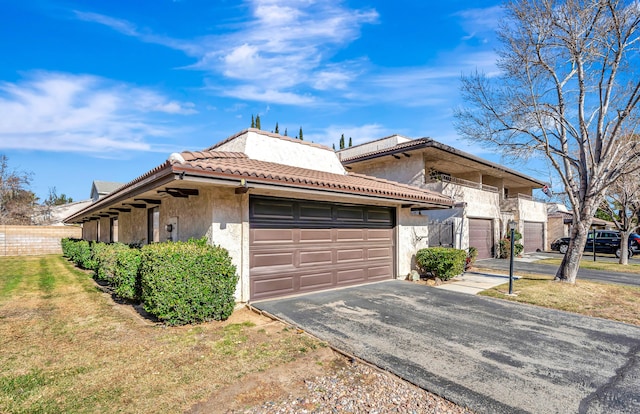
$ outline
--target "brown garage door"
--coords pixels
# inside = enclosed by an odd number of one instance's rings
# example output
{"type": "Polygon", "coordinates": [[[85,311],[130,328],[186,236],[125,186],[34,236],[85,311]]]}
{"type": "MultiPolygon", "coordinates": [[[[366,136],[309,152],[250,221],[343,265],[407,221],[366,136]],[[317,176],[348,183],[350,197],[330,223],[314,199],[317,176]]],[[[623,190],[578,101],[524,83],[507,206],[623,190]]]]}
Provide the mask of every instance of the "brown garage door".
{"type": "Polygon", "coordinates": [[[535,222],[530,222],[524,221],[524,231],[523,238],[524,252],[529,253],[529,252],[544,251],[543,223],[535,222]]]}
{"type": "Polygon", "coordinates": [[[255,300],[392,278],[394,266],[394,210],[390,208],[369,206],[347,205],[319,202],[259,197],[255,196],[250,198],[250,299],[255,300]]]}
{"type": "Polygon", "coordinates": [[[493,232],[493,220],[487,219],[469,218],[469,246],[474,247],[478,250],[478,259],[492,258],[493,256],[494,239],[493,232]]]}

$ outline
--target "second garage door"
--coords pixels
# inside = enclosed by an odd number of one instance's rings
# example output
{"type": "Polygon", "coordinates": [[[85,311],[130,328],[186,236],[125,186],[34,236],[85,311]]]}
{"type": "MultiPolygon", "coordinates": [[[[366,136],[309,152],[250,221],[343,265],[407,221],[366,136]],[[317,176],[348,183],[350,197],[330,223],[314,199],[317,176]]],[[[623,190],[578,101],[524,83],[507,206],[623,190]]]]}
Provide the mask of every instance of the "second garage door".
{"type": "Polygon", "coordinates": [[[255,300],[392,278],[394,266],[394,209],[383,207],[351,205],[253,196],[250,200],[250,299],[255,300]]]}
{"type": "Polygon", "coordinates": [[[485,259],[493,257],[494,240],[493,231],[493,220],[489,219],[469,218],[469,246],[474,247],[478,250],[478,259],[485,259]]]}
{"type": "Polygon", "coordinates": [[[525,221],[524,224],[523,244],[525,253],[540,251],[544,251],[543,223],[537,222],[529,222],[525,221]]]}

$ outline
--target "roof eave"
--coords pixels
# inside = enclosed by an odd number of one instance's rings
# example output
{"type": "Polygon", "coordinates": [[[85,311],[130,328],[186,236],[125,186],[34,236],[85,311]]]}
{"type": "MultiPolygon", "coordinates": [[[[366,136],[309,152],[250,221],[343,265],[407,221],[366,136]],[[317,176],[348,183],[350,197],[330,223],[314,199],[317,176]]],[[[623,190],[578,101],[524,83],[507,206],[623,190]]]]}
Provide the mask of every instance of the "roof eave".
{"type": "Polygon", "coordinates": [[[176,173],[184,173],[184,179],[188,180],[194,177],[206,179],[220,179],[230,182],[235,182],[240,185],[241,180],[245,180],[243,186],[247,187],[276,189],[278,188],[299,189],[309,193],[320,194],[338,194],[349,197],[356,198],[374,199],[400,205],[406,204],[419,205],[423,207],[445,209],[453,207],[453,200],[443,198],[429,197],[420,198],[406,197],[398,197],[381,193],[368,192],[338,187],[324,187],[298,182],[287,182],[270,178],[251,175],[238,175],[221,172],[196,169],[176,165],[174,169],[176,173]]]}
{"type": "Polygon", "coordinates": [[[409,145],[409,143],[403,144],[378,152],[378,151],[351,158],[351,159],[342,160],[343,165],[353,164],[365,161],[410,151],[414,151],[431,147],[435,148],[484,165],[518,177],[534,183],[540,187],[544,187],[547,183],[530,177],[508,168],[457,149],[429,138],[421,138],[415,140],[414,145],[409,145]]]}
{"type": "Polygon", "coordinates": [[[84,209],[65,219],[63,223],[68,224],[79,223],[80,219],[94,214],[108,206],[122,202],[138,194],[159,186],[163,185],[176,179],[177,178],[170,163],[165,163],[155,168],[146,174],[121,187],[120,189],[104,197],[93,203],[84,209]]]}

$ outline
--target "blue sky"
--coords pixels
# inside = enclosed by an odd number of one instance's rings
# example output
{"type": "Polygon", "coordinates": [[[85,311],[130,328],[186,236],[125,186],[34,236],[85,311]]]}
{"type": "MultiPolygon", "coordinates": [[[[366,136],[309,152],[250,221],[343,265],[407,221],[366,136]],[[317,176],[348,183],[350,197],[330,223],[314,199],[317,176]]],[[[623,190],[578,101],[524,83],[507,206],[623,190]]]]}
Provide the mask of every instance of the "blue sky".
{"type": "MultiPolygon", "coordinates": [[[[408,0],[378,1],[251,0],[247,1],[157,0],[151,2],[47,0],[0,0],[0,55],[0,153],[7,155],[13,168],[34,173],[31,189],[44,199],[52,187],[76,200],[88,198],[92,180],[127,182],[163,162],[171,152],[203,149],[249,126],[252,114],[261,116],[262,129],[272,131],[278,121],[281,134],[285,129],[294,137],[302,126],[305,140],[337,147],[341,133],[352,138],[354,145],[395,133],[417,138],[426,136],[498,162],[496,155],[460,139],[453,128],[452,109],[460,104],[460,75],[479,70],[489,74],[496,73],[496,29],[502,13],[498,1],[451,0],[443,2],[408,0]]],[[[519,170],[542,179],[548,179],[548,170],[519,170]]]]}

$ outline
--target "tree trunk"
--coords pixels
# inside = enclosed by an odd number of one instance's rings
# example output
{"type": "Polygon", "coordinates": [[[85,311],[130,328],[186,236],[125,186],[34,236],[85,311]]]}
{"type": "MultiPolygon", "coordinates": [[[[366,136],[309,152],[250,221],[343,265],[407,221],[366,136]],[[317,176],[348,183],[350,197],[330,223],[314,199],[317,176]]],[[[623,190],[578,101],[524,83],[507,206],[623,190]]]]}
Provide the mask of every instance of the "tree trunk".
{"type": "Polygon", "coordinates": [[[620,231],[620,251],[619,264],[626,265],[628,265],[628,247],[629,231],[620,231]]]}
{"type": "Polygon", "coordinates": [[[558,281],[574,284],[583,254],[587,239],[590,226],[590,220],[588,223],[580,222],[574,224],[571,231],[570,240],[567,252],[563,258],[562,262],[555,276],[555,280],[558,281]]]}

